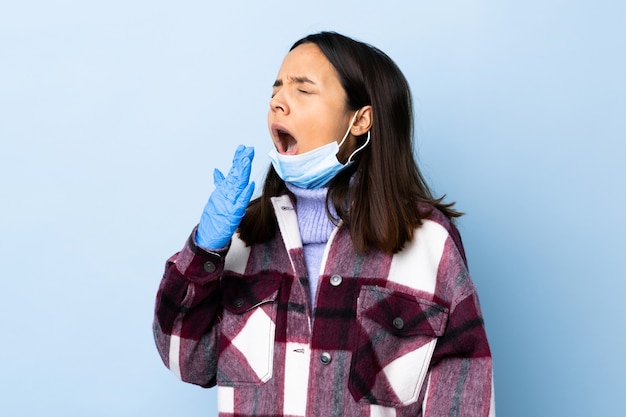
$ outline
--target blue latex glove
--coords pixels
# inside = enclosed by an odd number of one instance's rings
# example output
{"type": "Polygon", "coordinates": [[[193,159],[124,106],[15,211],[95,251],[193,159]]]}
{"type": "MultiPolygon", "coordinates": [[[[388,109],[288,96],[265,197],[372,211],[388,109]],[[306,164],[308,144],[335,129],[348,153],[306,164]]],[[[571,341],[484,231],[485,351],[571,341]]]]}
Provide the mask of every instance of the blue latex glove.
{"type": "Polygon", "coordinates": [[[197,230],[196,241],[199,246],[206,249],[220,249],[227,245],[239,225],[254,191],[254,182],[249,183],[251,164],[254,154],[254,148],[239,145],[235,153],[232,166],[226,178],[218,169],[214,169],[214,183],[216,188],[212,193],[205,207],[197,230]]]}

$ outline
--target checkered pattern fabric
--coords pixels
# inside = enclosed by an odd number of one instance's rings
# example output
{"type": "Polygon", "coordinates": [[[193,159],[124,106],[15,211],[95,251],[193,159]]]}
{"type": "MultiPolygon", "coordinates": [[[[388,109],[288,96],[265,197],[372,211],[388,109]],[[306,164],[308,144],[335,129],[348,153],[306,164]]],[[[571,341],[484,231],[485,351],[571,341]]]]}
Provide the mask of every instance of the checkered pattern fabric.
{"type": "Polygon", "coordinates": [[[391,256],[372,249],[366,254],[358,254],[353,250],[347,227],[337,227],[327,245],[313,310],[310,302],[309,287],[294,206],[286,195],[273,200],[280,233],[273,240],[247,248],[236,236],[227,252],[209,252],[197,247],[192,236],[182,250],[169,259],[157,296],[154,331],[157,347],[165,364],[182,380],[207,387],[218,385],[218,407],[220,417],[267,416],[352,416],[356,417],[403,416],[495,416],[491,357],[475,288],[468,274],[462,245],[457,231],[440,212],[434,211],[417,232],[415,239],[400,253],[391,256]]]}

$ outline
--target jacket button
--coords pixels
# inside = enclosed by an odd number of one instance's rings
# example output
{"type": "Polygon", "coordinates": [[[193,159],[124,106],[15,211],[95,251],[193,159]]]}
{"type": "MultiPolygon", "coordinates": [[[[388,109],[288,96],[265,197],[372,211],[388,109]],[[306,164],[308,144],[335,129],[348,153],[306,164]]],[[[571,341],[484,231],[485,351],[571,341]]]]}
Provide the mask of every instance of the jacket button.
{"type": "Polygon", "coordinates": [[[392,322],[394,327],[399,330],[403,329],[404,325],[403,319],[399,317],[396,317],[392,322]]]}
{"type": "Polygon", "coordinates": [[[234,307],[239,308],[243,306],[244,302],[243,298],[236,298],[232,303],[234,307]]]}
{"type": "Polygon", "coordinates": [[[330,277],[330,283],[331,285],[336,287],[340,285],[342,282],[342,278],[340,275],[336,274],[335,274],[330,277]]]}
{"type": "Polygon", "coordinates": [[[320,356],[319,358],[321,363],[324,365],[329,365],[332,359],[332,358],[329,352],[323,352],[320,356]]]}
{"type": "Polygon", "coordinates": [[[208,261],[203,264],[204,271],[208,273],[213,273],[216,269],[216,267],[214,263],[210,261],[208,261]]]}

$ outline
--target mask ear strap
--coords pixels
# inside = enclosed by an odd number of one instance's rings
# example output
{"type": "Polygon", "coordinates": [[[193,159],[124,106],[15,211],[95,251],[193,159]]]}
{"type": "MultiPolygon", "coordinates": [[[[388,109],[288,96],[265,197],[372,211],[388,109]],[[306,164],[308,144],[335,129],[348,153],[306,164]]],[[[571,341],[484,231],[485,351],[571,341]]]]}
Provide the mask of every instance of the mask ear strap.
{"type": "Polygon", "coordinates": [[[347,165],[353,162],[352,159],[352,157],[358,153],[360,151],[367,146],[370,140],[370,131],[368,130],[367,134],[367,138],[364,144],[355,150],[349,157],[346,163],[346,165],[347,165]]]}
{"type": "Polygon", "coordinates": [[[358,114],[358,110],[357,110],[354,115],[351,121],[347,130],[338,146],[339,149],[342,146],[349,134],[354,122],[355,121],[358,114]]]}

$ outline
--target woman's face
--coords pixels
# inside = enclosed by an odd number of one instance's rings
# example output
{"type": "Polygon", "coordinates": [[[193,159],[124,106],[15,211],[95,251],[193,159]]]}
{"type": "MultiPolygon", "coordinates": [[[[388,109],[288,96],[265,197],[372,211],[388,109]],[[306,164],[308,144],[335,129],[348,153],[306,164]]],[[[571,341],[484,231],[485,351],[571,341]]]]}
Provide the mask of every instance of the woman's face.
{"type": "Polygon", "coordinates": [[[353,113],[346,107],[346,96],[335,69],[315,44],[307,43],[295,48],[285,57],[274,84],[268,117],[268,125],[272,139],[279,153],[293,155],[302,154],[334,141],[341,141],[350,123],[353,113]]]}

